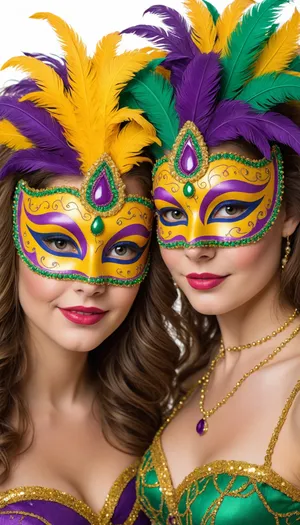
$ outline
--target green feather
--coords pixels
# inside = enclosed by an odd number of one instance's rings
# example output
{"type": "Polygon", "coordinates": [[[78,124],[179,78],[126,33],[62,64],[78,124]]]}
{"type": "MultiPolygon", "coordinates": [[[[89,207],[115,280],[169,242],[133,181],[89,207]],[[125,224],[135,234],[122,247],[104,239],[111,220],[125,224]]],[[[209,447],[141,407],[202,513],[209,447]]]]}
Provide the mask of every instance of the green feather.
{"type": "Polygon", "coordinates": [[[204,5],[205,4],[209,11],[213,19],[215,25],[220,15],[218,11],[214,5],[212,4],[207,0],[203,0],[204,5]]]}
{"type": "Polygon", "coordinates": [[[291,71],[300,72],[300,56],[296,56],[289,65],[289,67],[287,69],[291,71]]]}
{"type": "MultiPolygon", "coordinates": [[[[143,110],[148,121],[154,125],[157,134],[162,142],[162,146],[159,150],[159,155],[162,156],[165,149],[171,149],[179,131],[179,118],[175,108],[174,93],[170,82],[161,75],[150,70],[148,65],[148,67],[137,73],[124,90],[121,97],[121,102],[122,106],[127,105],[131,108],[138,108],[143,110]]],[[[154,149],[158,154],[158,148],[154,149]]]]}
{"type": "Polygon", "coordinates": [[[232,99],[236,97],[246,82],[250,80],[257,57],[270,37],[270,33],[274,33],[274,23],[279,14],[280,8],[290,0],[264,0],[254,5],[249,11],[245,13],[235,29],[229,38],[228,51],[227,55],[221,59],[223,70],[221,95],[223,99],[232,99]]]}
{"type": "Polygon", "coordinates": [[[300,78],[292,75],[283,73],[278,75],[278,74],[271,73],[255,78],[248,83],[237,98],[250,104],[255,109],[258,111],[264,112],[269,110],[278,104],[293,100],[299,100],[300,84],[300,78]]]}

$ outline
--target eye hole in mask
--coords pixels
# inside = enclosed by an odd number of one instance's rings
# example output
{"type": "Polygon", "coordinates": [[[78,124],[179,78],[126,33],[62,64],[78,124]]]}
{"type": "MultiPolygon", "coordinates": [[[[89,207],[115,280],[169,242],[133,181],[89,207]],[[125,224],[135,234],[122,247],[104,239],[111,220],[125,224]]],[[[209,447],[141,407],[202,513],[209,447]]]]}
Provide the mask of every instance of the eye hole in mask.
{"type": "Polygon", "coordinates": [[[217,205],[211,213],[208,219],[207,223],[220,222],[232,222],[244,219],[254,211],[259,205],[262,202],[263,198],[251,202],[236,200],[232,200],[226,201],[217,205]]]}

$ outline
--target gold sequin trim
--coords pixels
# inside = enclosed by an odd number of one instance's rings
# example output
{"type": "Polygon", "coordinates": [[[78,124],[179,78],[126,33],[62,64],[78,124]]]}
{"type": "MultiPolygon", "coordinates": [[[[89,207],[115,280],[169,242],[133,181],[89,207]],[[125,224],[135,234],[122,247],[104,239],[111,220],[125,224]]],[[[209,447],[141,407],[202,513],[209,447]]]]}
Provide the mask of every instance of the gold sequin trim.
{"type": "Polygon", "coordinates": [[[265,457],[264,464],[267,467],[271,468],[272,462],[272,458],[276,444],[278,440],[280,433],[287,418],[290,409],[296,397],[300,390],[300,380],[299,380],[292,391],[287,401],[281,414],[278,422],[276,427],[273,432],[272,436],[269,443],[265,457]]]}
{"type": "Polygon", "coordinates": [[[166,456],[165,456],[161,441],[161,435],[163,431],[169,423],[183,406],[187,400],[196,389],[197,385],[193,386],[185,396],[184,396],[158,431],[150,448],[152,459],[165,500],[170,514],[178,519],[178,503],[183,493],[188,490],[192,483],[201,479],[222,474],[228,474],[234,477],[239,476],[245,476],[255,483],[263,483],[279,491],[292,499],[293,501],[300,502],[300,489],[299,489],[276,473],[271,467],[274,449],[279,437],[280,432],[286,420],[289,411],[297,394],[300,392],[300,379],[292,391],[287,401],[281,414],[277,425],[273,433],[266,454],[263,466],[234,460],[218,460],[197,468],[187,476],[183,480],[175,490],[171,478],[166,456]]]}
{"type": "Polygon", "coordinates": [[[176,493],[173,486],[166,458],[161,445],[160,436],[156,436],[153,443],[151,447],[151,452],[153,464],[155,470],[159,481],[160,488],[167,505],[170,514],[175,517],[177,516],[177,504],[176,493]]]}
{"type": "MultiPolygon", "coordinates": [[[[109,525],[121,495],[123,491],[129,482],[136,476],[139,463],[138,459],[134,464],[125,469],[116,480],[110,490],[103,507],[99,514],[99,518],[101,525],[109,525]]],[[[124,525],[132,525],[136,519],[139,511],[139,506],[137,500],[128,518],[124,523],[124,525]]]]}
{"type": "Polygon", "coordinates": [[[211,476],[222,474],[227,474],[234,477],[239,476],[246,476],[252,481],[264,483],[281,492],[291,498],[293,501],[300,502],[300,489],[285,480],[271,469],[263,465],[257,465],[239,461],[218,460],[201,467],[198,467],[182,481],[176,490],[177,499],[179,500],[185,490],[195,481],[211,476]]]}
{"type": "Polygon", "coordinates": [[[38,520],[39,523],[43,523],[45,525],[53,525],[49,521],[45,519],[40,516],[33,513],[22,511],[15,511],[11,510],[13,511],[0,511],[0,516],[5,515],[11,516],[10,517],[10,519],[14,520],[14,516],[20,516],[19,524],[20,523],[22,523],[24,518],[27,517],[32,517],[38,520]]]}
{"type": "MultiPolygon", "coordinates": [[[[22,501],[39,500],[59,503],[75,511],[84,518],[92,525],[110,525],[112,517],[121,495],[127,484],[136,476],[140,460],[136,460],[133,464],[123,471],[114,483],[108,494],[103,507],[99,513],[96,513],[85,503],[73,496],[60,490],[37,486],[21,487],[14,489],[10,489],[4,492],[0,493],[0,510],[8,505],[22,501]]],[[[136,501],[129,516],[123,525],[133,525],[138,516],[140,510],[140,503],[136,501]]],[[[14,511],[0,511],[0,515],[5,514],[10,514],[14,511]]],[[[52,525],[48,521],[44,521],[38,516],[39,520],[48,525],[52,525]]]]}
{"type": "Polygon", "coordinates": [[[39,500],[59,503],[75,511],[87,520],[88,520],[91,525],[102,525],[97,514],[93,512],[88,505],[73,496],[59,490],[36,486],[31,486],[29,487],[20,487],[15,489],[11,489],[1,493],[0,496],[0,509],[10,504],[22,501],[39,500]]]}

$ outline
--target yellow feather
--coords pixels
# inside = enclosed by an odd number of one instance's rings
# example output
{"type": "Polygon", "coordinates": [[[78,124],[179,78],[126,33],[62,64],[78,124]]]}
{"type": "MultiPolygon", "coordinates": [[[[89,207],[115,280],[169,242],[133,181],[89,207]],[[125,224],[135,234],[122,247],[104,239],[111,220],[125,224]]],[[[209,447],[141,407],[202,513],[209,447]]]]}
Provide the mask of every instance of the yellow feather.
{"type": "Polygon", "coordinates": [[[137,163],[150,160],[150,159],[142,156],[143,148],[152,144],[152,143],[157,141],[154,128],[153,129],[153,135],[151,135],[135,122],[130,122],[119,132],[111,146],[110,153],[112,157],[118,166],[122,174],[130,170],[137,163]]]}
{"type": "MultiPolygon", "coordinates": [[[[31,101],[36,105],[47,110],[63,127],[65,137],[71,146],[79,153],[82,164],[86,149],[85,143],[82,139],[82,133],[79,133],[78,130],[73,106],[65,95],[59,100],[47,92],[40,91],[29,93],[20,99],[21,102],[27,100],[31,101]]],[[[85,172],[84,167],[83,170],[85,172]]]]}
{"type": "Polygon", "coordinates": [[[194,42],[200,50],[200,51],[204,53],[208,53],[212,51],[214,46],[217,34],[215,25],[212,16],[209,11],[207,7],[200,1],[196,0],[185,0],[184,4],[187,9],[189,18],[191,22],[192,28],[192,38],[194,42]]]}
{"type": "Polygon", "coordinates": [[[292,17],[275,32],[271,37],[260,55],[256,64],[253,77],[260,76],[267,73],[280,72],[288,67],[291,60],[296,56],[298,48],[298,42],[300,31],[300,17],[299,13],[296,9],[292,17]]]}
{"type": "Polygon", "coordinates": [[[146,48],[141,50],[127,51],[118,56],[116,53],[116,48],[118,41],[115,35],[110,38],[106,37],[98,44],[95,55],[92,60],[95,72],[95,82],[98,88],[97,95],[98,104],[95,109],[97,113],[95,120],[95,137],[97,137],[95,152],[95,162],[102,152],[101,147],[105,152],[110,143],[113,133],[116,131],[115,124],[121,122],[121,118],[125,120],[131,119],[131,115],[135,115],[131,111],[123,108],[121,113],[118,112],[119,98],[120,93],[125,86],[139,70],[146,66],[152,59],[162,55],[152,48],[146,48]]]}
{"type": "Polygon", "coordinates": [[[214,47],[214,52],[221,52],[221,56],[225,56],[228,52],[228,41],[231,34],[235,29],[244,11],[254,3],[256,3],[252,0],[235,0],[226,7],[221,15],[217,21],[216,26],[218,38],[214,47]]]}
{"type": "Polygon", "coordinates": [[[0,143],[16,151],[19,150],[29,149],[34,147],[33,143],[28,139],[22,135],[18,129],[8,120],[2,120],[0,123],[0,143]]]}
{"type": "Polygon", "coordinates": [[[94,105],[97,101],[96,96],[96,91],[95,76],[90,58],[88,57],[86,47],[82,41],[72,28],[63,20],[59,17],[53,14],[45,12],[38,12],[30,18],[47,20],[55,31],[61,43],[64,52],[67,65],[68,75],[68,79],[71,89],[71,96],[77,123],[77,133],[81,135],[81,158],[83,169],[87,171],[94,161],[94,156],[92,151],[94,134],[94,105]]]}
{"type": "MultiPolygon", "coordinates": [[[[164,56],[162,51],[148,47],[141,50],[127,51],[117,56],[117,47],[120,41],[120,34],[114,33],[106,36],[98,43],[94,57],[90,59],[87,55],[85,46],[75,32],[60,18],[50,13],[37,13],[31,18],[45,19],[49,22],[56,32],[63,46],[69,76],[70,90],[66,90],[62,80],[52,67],[33,57],[16,57],[8,61],[3,67],[15,66],[29,74],[36,82],[40,90],[26,95],[20,100],[29,100],[38,106],[44,108],[60,123],[63,128],[65,136],[70,145],[78,152],[83,173],[86,173],[104,152],[110,154],[110,146],[118,135],[122,123],[128,121],[136,122],[143,131],[137,136],[137,145],[128,143],[129,151],[137,152],[142,149],[141,143],[144,139],[144,146],[154,142],[158,142],[153,126],[142,116],[142,110],[123,108],[119,110],[119,96],[122,89],[140,69],[144,68],[152,59],[164,56]]],[[[133,154],[132,158],[139,162],[138,155],[133,154]]]]}
{"type": "Polygon", "coordinates": [[[65,93],[63,81],[53,68],[45,64],[41,61],[32,57],[21,56],[15,57],[9,60],[3,65],[1,69],[9,67],[15,67],[29,74],[31,78],[35,80],[41,91],[30,93],[24,96],[21,100],[29,100],[34,101],[39,104],[39,99],[41,102],[41,106],[46,108],[61,124],[65,131],[66,136],[70,138],[76,129],[76,119],[74,113],[74,109],[70,101],[67,97],[65,93]]]}
{"type": "Polygon", "coordinates": [[[132,121],[139,125],[145,132],[148,135],[153,139],[151,143],[155,142],[161,146],[161,142],[156,135],[155,129],[153,125],[142,116],[142,110],[134,109],[130,109],[125,107],[117,111],[111,116],[105,139],[105,151],[110,150],[111,146],[119,132],[119,125],[124,122],[128,121],[132,121]]]}
{"type": "Polygon", "coordinates": [[[284,73],[287,74],[291,74],[289,75],[300,77],[300,73],[295,71],[289,70],[285,70],[284,73]]]}

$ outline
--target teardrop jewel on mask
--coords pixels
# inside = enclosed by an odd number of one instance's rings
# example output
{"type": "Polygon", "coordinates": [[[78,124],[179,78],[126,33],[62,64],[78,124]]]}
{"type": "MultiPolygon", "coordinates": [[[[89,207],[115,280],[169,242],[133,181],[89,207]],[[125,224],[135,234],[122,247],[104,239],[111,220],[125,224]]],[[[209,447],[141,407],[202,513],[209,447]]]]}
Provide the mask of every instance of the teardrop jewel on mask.
{"type": "Polygon", "coordinates": [[[92,194],[92,199],[96,206],[107,206],[111,203],[113,196],[107,177],[105,167],[101,173],[99,177],[96,181],[93,187],[92,194]]]}
{"type": "Polygon", "coordinates": [[[201,179],[205,174],[208,168],[208,160],[209,158],[208,149],[203,136],[195,124],[188,120],[181,129],[176,139],[169,158],[169,166],[171,175],[178,181],[185,184],[187,182],[195,182],[201,179]]]}
{"type": "Polygon", "coordinates": [[[99,160],[89,171],[85,180],[80,189],[81,200],[87,211],[94,213],[95,211],[102,217],[106,217],[114,215],[119,211],[124,204],[125,200],[125,195],[126,189],[119,172],[116,166],[108,154],[103,154],[99,160]]]}
{"type": "Polygon", "coordinates": [[[180,157],[179,163],[180,169],[185,175],[189,175],[195,171],[198,167],[199,163],[195,149],[191,139],[188,139],[185,144],[182,150],[180,157]]]}
{"type": "Polygon", "coordinates": [[[91,232],[95,235],[99,235],[103,232],[104,228],[104,223],[101,217],[99,216],[94,219],[92,224],[91,227],[91,232]]]}

